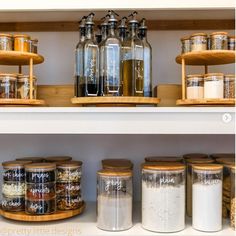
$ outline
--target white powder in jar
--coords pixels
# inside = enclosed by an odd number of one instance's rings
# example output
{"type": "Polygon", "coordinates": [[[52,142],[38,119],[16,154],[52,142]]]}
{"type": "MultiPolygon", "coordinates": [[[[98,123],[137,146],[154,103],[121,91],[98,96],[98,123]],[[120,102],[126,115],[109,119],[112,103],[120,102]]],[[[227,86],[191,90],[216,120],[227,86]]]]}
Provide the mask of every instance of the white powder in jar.
{"type": "Polygon", "coordinates": [[[183,230],[185,227],[185,187],[183,184],[179,186],[173,187],[175,186],[168,186],[154,187],[148,186],[144,181],[142,184],[142,224],[143,228],[151,231],[160,232],[175,232],[183,230]]]}
{"type": "Polygon", "coordinates": [[[202,99],[204,96],[204,87],[202,86],[190,86],[192,87],[187,87],[187,99],[202,99]]]}
{"type": "Polygon", "coordinates": [[[192,212],[193,228],[197,229],[197,230],[209,232],[218,231],[222,229],[222,181],[218,180],[220,181],[215,183],[209,184],[205,184],[197,183],[193,184],[193,207],[192,212]]]}
{"type": "Polygon", "coordinates": [[[204,98],[223,98],[224,96],[223,80],[221,79],[219,80],[215,80],[211,81],[205,80],[204,83],[204,98]]]}
{"type": "Polygon", "coordinates": [[[105,230],[112,231],[119,231],[126,230],[132,227],[132,196],[128,195],[116,197],[115,196],[111,197],[112,196],[109,197],[105,195],[99,195],[97,199],[97,224],[98,228],[105,230]]]}

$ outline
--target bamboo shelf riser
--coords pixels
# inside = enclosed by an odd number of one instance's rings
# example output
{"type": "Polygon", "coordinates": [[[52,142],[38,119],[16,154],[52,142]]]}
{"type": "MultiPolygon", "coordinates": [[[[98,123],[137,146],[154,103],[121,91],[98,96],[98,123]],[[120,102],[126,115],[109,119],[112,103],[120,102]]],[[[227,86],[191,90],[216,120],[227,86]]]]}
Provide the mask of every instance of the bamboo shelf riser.
{"type": "Polygon", "coordinates": [[[177,100],[176,104],[180,106],[235,106],[235,99],[181,99],[177,100]]]}

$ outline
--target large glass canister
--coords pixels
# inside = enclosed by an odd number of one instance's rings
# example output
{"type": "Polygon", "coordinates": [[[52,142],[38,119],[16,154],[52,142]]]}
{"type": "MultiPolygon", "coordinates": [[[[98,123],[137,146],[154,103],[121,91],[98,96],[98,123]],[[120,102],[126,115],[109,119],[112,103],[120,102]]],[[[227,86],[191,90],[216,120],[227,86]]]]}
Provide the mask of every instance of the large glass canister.
{"type": "Polygon", "coordinates": [[[161,164],[163,163],[146,163],[142,165],[142,225],[145,229],[156,232],[167,233],[180,231],[185,228],[185,167],[183,164],[177,163],[161,164]]]}
{"type": "Polygon", "coordinates": [[[144,96],[144,46],[142,40],[138,36],[138,29],[139,23],[136,17],[137,12],[133,12],[135,13],[131,14],[132,18],[129,22],[129,30],[130,28],[129,36],[122,44],[122,62],[123,94],[125,96],[144,96]]]}
{"type": "Polygon", "coordinates": [[[236,205],[235,196],[235,165],[231,167],[231,203],[230,201],[231,206],[230,217],[231,223],[231,227],[234,229],[232,230],[236,230],[235,224],[236,212],[235,203],[236,205]]]}
{"type": "Polygon", "coordinates": [[[132,172],[128,170],[120,170],[116,171],[112,170],[102,170],[97,172],[97,227],[103,230],[112,231],[119,231],[126,230],[132,227],[132,196],[133,192],[132,185],[132,172]]]}
{"type": "Polygon", "coordinates": [[[183,163],[183,159],[182,157],[174,156],[148,156],[150,157],[145,157],[145,162],[178,162],[183,163]]]}
{"type": "Polygon", "coordinates": [[[204,164],[200,165],[193,165],[193,189],[192,193],[193,197],[193,201],[192,224],[194,229],[201,231],[207,232],[211,232],[220,231],[222,228],[222,184],[223,166],[216,164],[204,164]]]}
{"type": "Polygon", "coordinates": [[[235,74],[227,74],[229,75],[225,75],[224,78],[224,98],[235,98],[235,74]]]}
{"type": "Polygon", "coordinates": [[[102,160],[102,167],[103,169],[114,170],[132,170],[133,168],[133,164],[130,160],[126,159],[106,159],[102,160]]]}

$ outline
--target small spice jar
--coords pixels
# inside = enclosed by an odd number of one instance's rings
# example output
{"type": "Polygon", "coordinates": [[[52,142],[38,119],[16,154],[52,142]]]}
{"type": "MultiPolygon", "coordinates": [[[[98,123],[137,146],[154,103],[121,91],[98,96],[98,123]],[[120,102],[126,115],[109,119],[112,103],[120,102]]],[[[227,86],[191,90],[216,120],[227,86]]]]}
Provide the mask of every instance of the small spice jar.
{"type": "Polygon", "coordinates": [[[235,75],[231,74],[232,75],[225,75],[224,78],[224,98],[235,98],[235,75]]]}
{"type": "Polygon", "coordinates": [[[227,50],[228,48],[228,33],[226,32],[214,32],[210,34],[210,44],[211,48],[209,49],[214,50],[227,50]]]}
{"type": "Polygon", "coordinates": [[[9,51],[13,50],[13,38],[11,34],[0,34],[0,50],[9,51]]]}
{"type": "Polygon", "coordinates": [[[229,36],[228,39],[228,50],[235,50],[235,36],[229,36]]]}
{"type": "Polygon", "coordinates": [[[236,209],[235,204],[236,206],[235,193],[235,165],[231,167],[231,201],[230,205],[231,203],[230,218],[231,226],[233,230],[236,230],[235,224],[236,214],[236,209]]]}
{"type": "Polygon", "coordinates": [[[142,227],[145,229],[156,232],[167,233],[180,231],[185,228],[185,165],[178,163],[144,163],[142,166],[142,227]]]}
{"type": "Polygon", "coordinates": [[[70,161],[72,160],[72,157],[68,156],[48,156],[50,157],[46,157],[45,160],[47,162],[57,162],[55,163],[59,162],[63,162],[70,161]]]}
{"type": "Polygon", "coordinates": [[[145,162],[178,162],[182,163],[183,162],[183,158],[182,157],[172,156],[151,156],[149,157],[145,157],[145,162]]]}
{"type": "Polygon", "coordinates": [[[133,168],[133,164],[130,160],[126,159],[106,159],[102,160],[102,165],[103,169],[120,170],[132,170],[133,168]]]}
{"type": "Polygon", "coordinates": [[[25,35],[21,34],[19,35],[14,35],[14,50],[16,51],[29,52],[29,45],[30,37],[29,35],[25,35]]]}
{"type": "Polygon", "coordinates": [[[26,191],[26,198],[32,200],[39,200],[37,199],[49,200],[56,197],[56,192],[55,183],[53,182],[51,183],[47,183],[27,184],[26,191]]]}
{"type": "Polygon", "coordinates": [[[73,210],[77,209],[81,207],[83,203],[83,201],[81,197],[81,195],[72,196],[68,195],[66,196],[57,196],[57,209],[60,210],[64,211],[67,210],[73,210]]]}
{"type": "Polygon", "coordinates": [[[203,33],[195,33],[197,34],[192,34],[190,38],[191,42],[191,51],[200,51],[207,50],[207,34],[203,33]]]}
{"type": "Polygon", "coordinates": [[[42,157],[22,157],[20,158],[16,158],[16,161],[31,161],[33,163],[37,163],[45,161],[44,160],[44,158],[42,157]]]}
{"type": "Polygon", "coordinates": [[[195,74],[197,75],[188,75],[186,80],[187,94],[187,99],[202,99],[204,95],[204,80],[203,75],[199,75],[195,74]]]}
{"type": "Polygon", "coordinates": [[[6,211],[13,212],[24,211],[25,209],[25,198],[24,196],[20,196],[10,197],[3,196],[2,199],[2,209],[6,211]]]}
{"type": "Polygon", "coordinates": [[[38,43],[38,40],[36,39],[33,39],[29,40],[29,52],[37,54],[37,53],[38,49],[37,51],[38,45],[37,47],[38,43]]]}
{"type": "MultiPolygon", "coordinates": [[[[17,77],[17,98],[22,99],[30,99],[30,76],[28,75],[20,75],[18,76],[17,77]]],[[[37,95],[37,80],[35,76],[33,76],[33,99],[36,99],[37,95]]]]}
{"type": "Polygon", "coordinates": [[[27,214],[38,215],[42,215],[51,214],[55,212],[56,210],[56,204],[55,199],[47,200],[32,200],[26,199],[25,204],[25,211],[27,214]]]}
{"type": "Polygon", "coordinates": [[[182,54],[187,53],[191,51],[191,41],[189,36],[187,37],[185,37],[181,38],[182,48],[182,54]]]}
{"type": "Polygon", "coordinates": [[[0,98],[16,98],[17,96],[17,76],[14,74],[9,74],[3,73],[5,74],[0,74],[0,98]]]}
{"type": "Polygon", "coordinates": [[[224,97],[224,77],[223,73],[210,73],[204,75],[204,98],[220,99],[224,97]]]}
{"type": "Polygon", "coordinates": [[[97,172],[97,227],[103,230],[112,231],[119,231],[126,230],[132,227],[132,191],[133,193],[132,184],[132,172],[129,170],[116,170],[118,171],[110,170],[102,170],[97,172]]]}
{"type": "Polygon", "coordinates": [[[201,231],[207,232],[211,232],[220,231],[222,228],[222,172],[223,166],[216,164],[204,164],[200,165],[194,165],[193,168],[193,205],[192,224],[194,229],[201,231]]]}

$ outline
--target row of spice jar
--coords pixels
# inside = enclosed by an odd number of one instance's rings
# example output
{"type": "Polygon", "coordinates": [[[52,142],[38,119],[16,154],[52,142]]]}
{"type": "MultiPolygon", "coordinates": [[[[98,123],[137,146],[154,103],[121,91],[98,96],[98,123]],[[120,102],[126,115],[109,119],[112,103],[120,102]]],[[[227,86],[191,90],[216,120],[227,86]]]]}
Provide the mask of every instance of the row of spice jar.
{"type": "Polygon", "coordinates": [[[196,33],[186,37],[181,38],[182,46],[182,53],[187,53],[193,51],[214,50],[235,50],[235,36],[228,36],[228,32],[212,32],[209,37],[206,33],[196,33]]]}
{"type": "MultiPolygon", "coordinates": [[[[1,73],[0,76],[0,98],[4,98],[8,99],[11,98],[26,99],[30,99],[30,76],[28,75],[17,74],[1,73]]],[[[37,80],[35,76],[33,76],[32,98],[36,100],[37,94],[37,80]]]]}
{"type": "Polygon", "coordinates": [[[29,52],[38,54],[37,53],[37,48],[38,40],[36,39],[30,39],[32,38],[28,35],[24,34],[11,35],[13,34],[5,34],[1,33],[0,36],[0,50],[7,51],[13,51],[29,52]]]}
{"type": "Polygon", "coordinates": [[[220,99],[225,98],[235,98],[235,75],[231,74],[227,75],[225,75],[222,73],[209,73],[204,75],[196,74],[192,75],[188,75],[186,79],[187,95],[187,99],[193,99],[212,98],[220,99]]]}

